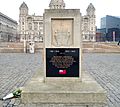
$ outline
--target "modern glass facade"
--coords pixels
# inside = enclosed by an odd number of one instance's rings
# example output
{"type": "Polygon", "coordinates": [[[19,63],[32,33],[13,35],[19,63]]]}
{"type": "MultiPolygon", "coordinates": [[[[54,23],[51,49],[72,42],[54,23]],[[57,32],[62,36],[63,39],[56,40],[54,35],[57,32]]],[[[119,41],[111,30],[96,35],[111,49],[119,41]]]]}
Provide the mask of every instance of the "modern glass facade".
{"type": "Polygon", "coordinates": [[[118,17],[106,15],[106,17],[101,18],[101,29],[104,28],[106,28],[106,30],[110,28],[119,28],[120,30],[120,18],[118,17]]]}
{"type": "Polygon", "coordinates": [[[106,41],[119,41],[120,39],[120,18],[118,17],[107,15],[106,16],[106,17],[101,18],[101,29],[99,29],[99,32],[103,34],[101,35],[105,35],[103,36],[105,40],[106,41]]]}

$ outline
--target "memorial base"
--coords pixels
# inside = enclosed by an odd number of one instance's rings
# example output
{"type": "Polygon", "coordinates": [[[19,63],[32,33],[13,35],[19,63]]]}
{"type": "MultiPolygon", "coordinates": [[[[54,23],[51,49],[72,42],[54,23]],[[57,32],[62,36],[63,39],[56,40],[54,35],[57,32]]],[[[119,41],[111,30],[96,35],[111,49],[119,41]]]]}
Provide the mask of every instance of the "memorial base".
{"type": "Polygon", "coordinates": [[[25,106],[26,107],[32,107],[33,104],[33,107],[105,107],[106,105],[106,93],[104,89],[95,81],[91,78],[90,77],[90,76],[85,73],[84,72],[82,82],[62,81],[63,82],[58,81],[44,82],[44,78],[37,76],[40,76],[40,72],[37,73],[26,86],[22,88],[23,92],[22,93],[22,102],[25,106]]]}

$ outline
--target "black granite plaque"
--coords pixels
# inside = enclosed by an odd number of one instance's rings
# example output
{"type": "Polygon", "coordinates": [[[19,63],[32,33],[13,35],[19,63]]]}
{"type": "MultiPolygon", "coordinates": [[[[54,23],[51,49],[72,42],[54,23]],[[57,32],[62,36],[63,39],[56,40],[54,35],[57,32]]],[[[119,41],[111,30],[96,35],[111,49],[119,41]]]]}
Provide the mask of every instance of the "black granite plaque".
{"type": "Polygon", "coordinates": [[[46,48],[46,77],[79,77],[79,48],[46,48]]]}

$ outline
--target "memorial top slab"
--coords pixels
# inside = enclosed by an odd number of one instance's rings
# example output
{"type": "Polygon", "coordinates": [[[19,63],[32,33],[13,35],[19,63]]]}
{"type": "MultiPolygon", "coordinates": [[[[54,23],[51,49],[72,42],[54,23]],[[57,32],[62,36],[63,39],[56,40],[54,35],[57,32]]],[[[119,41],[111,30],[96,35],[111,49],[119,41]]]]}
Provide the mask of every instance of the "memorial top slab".
{"type": "Polygon", "coordinates": [[[54,14],[55,15],[59,14],[63,14],[65,16],[69,16],[78,15],[82,14],[80,13],[80,9],[45,9],[45,13],[53,15],[54,14]]]}
{"type": "Polygon", "coordinates": [[[44,31],[45,43],[45,47],[48,48],[61,47],[65,48],[64,47],[68,48],[66,47],[73,47],[77,48],[81,47],[81,41],[82,43],[81,36],[81,18],[80,9],[45,9],[44,17],[44,21],[45,25],[44,24],[45,33],[44,31]]]}

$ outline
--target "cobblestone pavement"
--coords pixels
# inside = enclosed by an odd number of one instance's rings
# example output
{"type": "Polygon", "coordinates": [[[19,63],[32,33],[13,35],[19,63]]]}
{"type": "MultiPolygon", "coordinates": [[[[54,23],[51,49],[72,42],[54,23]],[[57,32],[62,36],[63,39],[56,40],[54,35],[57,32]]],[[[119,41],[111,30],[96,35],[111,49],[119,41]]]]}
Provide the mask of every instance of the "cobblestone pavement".
{"type": "Polygon", "coordinates": [[[120,107],[120,54],[106,54],[100,53],[102,54],[98,53],[100,54],[87,53],[89,54],[84,54],[83,57],[84,61],[83,65],[84,63],[85,70],[87,70],[95,79],[105,90],[106,88],[107,93],[108,103],[108,107],[120,107]]]}
{"type": "MultiPolygon", "coordinates": [[[[41,53],[40,55],[40,53],[36,54],[28,54],[20,53],[22,54],[18,53],[0,53],[0,98],[2,98],[2,97],[16,89],[16,88],[24,86],[24,85],[32,76],[42,65],[41,53]]],[[[11,99],[13,100],[0,101],[0,107],[18,107],[19,104],[20,106],[20,99],[11,99]]]]}
{"type": "MultiPolygon", "coordinates": [[[[0,53],[0,98],[11,92],[18,87],[21,87],[25,85],[25,83],[29,81],[32,76],[37,70],[41,68],[42,64],[42,60],[41,55],[40,53],[36,54],[31,54],[9,53],[5,53],[7,54],[0,53]]],[[[84,70],[87,70],[96,80],[101,86],[107,90],[107,94],[109,107],[120,107],[120,54],[98,54],[88,53],[84,54],[83,55],[83,66],[84,70]]],[[[0,101],[0,107],[23,107],[25,106],[21,104],[21,100],[19,98],[17,99],[8,100],[4,101],[0,101]]]]}

